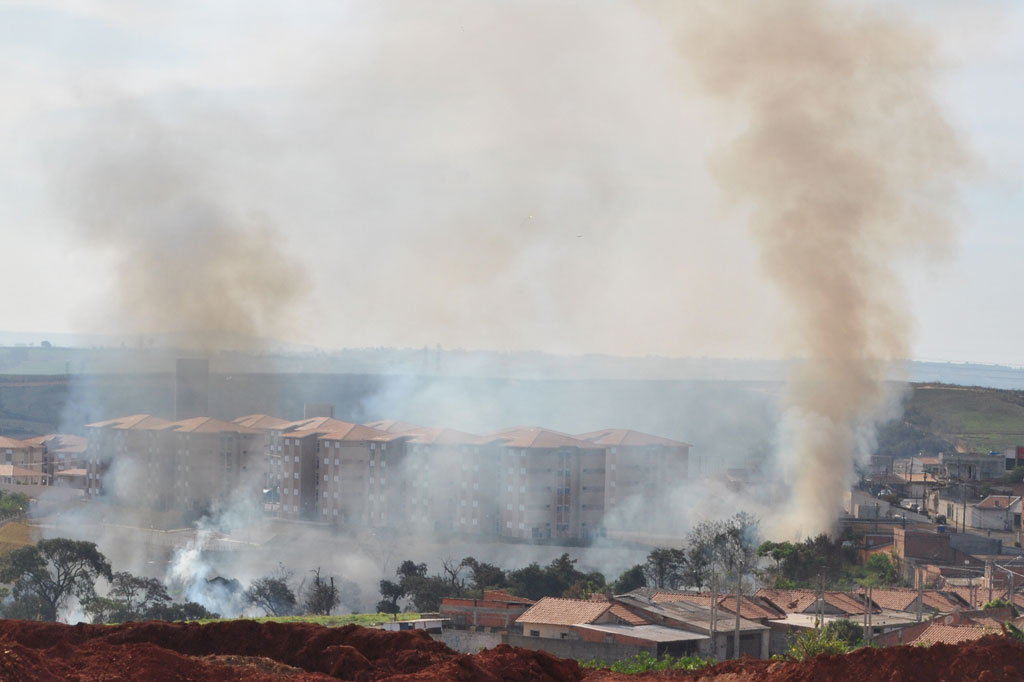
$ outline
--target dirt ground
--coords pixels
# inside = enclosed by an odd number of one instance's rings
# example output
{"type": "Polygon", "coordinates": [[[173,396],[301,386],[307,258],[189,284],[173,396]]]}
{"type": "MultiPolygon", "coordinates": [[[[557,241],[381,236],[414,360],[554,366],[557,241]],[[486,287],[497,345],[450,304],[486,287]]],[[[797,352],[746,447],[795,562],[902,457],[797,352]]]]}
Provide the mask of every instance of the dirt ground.
{"type": "Polygon", "coordinates": [[[207,624],[140,623],[117,626],[66,625],[0,620],[0,681],[23,682],[154,680],[159,682],[306,681],[351,680],[562,682],[605,682],[629,680],[689,680],[696,682],[812,682],[866,680],[891,682],[1018,681],[1024,679],[1024,646],[997,635],[963,645],[859,650],[845,656],[823,656],[805,663],[758,661],[726,662],[696,673],[662,673],[633,676],[580,668],[575,661],[559,659],[547,654],[502,646],[473,655],[458,654],[421,632],[386,632],[354,626],[327,628],[310,624],[285,624],[236,621],[207,624]]]}

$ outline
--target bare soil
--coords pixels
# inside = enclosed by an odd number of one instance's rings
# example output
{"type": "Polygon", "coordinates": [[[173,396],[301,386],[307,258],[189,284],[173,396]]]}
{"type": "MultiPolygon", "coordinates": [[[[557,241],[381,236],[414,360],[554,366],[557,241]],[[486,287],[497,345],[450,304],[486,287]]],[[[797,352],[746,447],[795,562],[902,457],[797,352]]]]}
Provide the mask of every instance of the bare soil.
{"type": "Polygon", "coordinates": [[[1024,679],[1024,646],[997,635],[963,645],[860,650],[845,656],[822,656],[805,663],[758,661],[726,662],[696,673],[662,673],[633,676],[580,668],[575,661],[559,659],[549,654],[502,646],[473,655],[459,654],[421,632],[387,632],[355,626],[332,628],[302,623],[281,624],[235,621],[206,624],[137,623],[118,626],[67,625],[0,620],[0,682],[113,682],[125,680],[241,682],[357,680],[554,682],[606,682],[630,680],[689,680],[693,682],[821,682],[836,680],[878,680],[886,682],[995,682],[1024,679]]]}

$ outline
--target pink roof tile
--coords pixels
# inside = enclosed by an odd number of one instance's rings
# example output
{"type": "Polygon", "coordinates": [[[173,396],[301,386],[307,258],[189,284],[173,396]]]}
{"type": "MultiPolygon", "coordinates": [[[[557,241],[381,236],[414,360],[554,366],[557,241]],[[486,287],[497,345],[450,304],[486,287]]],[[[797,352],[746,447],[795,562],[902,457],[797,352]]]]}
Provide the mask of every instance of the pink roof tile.
{"type": "Polygon", "coordinates": [[[573,625],[591,623],[607,611],[612,606],[607,602],[596,602],[581,600],[546,597],[540,600],[518,618],[516,622],[521,623],[556,625],[573,625]]]}
{"type": "Polygon", "coordinates": [[[647,446],[654,445],[672,447],[690,447],[689,443],[683,442],[628,429],[605,429],[577,435],[576,438],[607,446],[647,446]]]}

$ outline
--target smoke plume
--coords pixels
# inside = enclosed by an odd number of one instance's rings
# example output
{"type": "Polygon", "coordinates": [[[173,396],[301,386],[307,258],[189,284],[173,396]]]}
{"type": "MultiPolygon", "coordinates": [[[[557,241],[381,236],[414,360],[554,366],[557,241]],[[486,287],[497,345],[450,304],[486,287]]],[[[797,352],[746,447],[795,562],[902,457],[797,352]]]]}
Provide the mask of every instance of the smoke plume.
{"type": "Polygon", "coordinates": [[[243,201],[234,199],[236,192],[228,172],[210,163],[210,141],[195,133],[202,121],[191,119],[179,120],[173,125],[163,122],[158,113],[119,103],[98,119],[88,118],[80,147],[65,150],[57,185],[78,241],[106,256],[112,277],[104,304],[96,306],[96,315],[105,328],[130,333],[170,335],[168,340],[182,347],[206,350],[259,346],[258,336],[279,328],[305,286],[303,272],[289,255],[281,233],[260,213],[261,195],[250,192],[243,201]]]}
{"type": "Polygon", "coordinates": [[[683,42],[702,85],[743,119],[744,131],[712,159],[713,172],[729,198],[749,209],[749,229],[759,249],[761,266],[788,303],[785,339],[793,356],[809,359],[794,366],[785,398],[787,415],[780,440],[780,454],[793,489],[792,507],[775,530],[780,534],[809,534],[829,530],[856,461],[871,445],[873,425],[887,406],[885,376],[894,361],[907,357],[912,324],[898,276],[898,265],[921,251],[940,253],[951,240],[950,199],[955,178],[966,157],[932,94],[933,51],[926,35],[886,11],[825,1],[787,0],[769,3],[708,3],[683,42]]]}

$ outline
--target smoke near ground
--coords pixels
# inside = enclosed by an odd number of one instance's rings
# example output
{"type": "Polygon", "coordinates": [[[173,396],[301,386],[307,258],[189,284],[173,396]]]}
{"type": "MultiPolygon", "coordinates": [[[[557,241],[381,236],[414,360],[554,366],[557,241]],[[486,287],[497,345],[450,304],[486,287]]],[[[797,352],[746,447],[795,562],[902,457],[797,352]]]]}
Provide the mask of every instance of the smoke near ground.
{"type": "MultiPolygon", "coordinates": [[[[695,443],[694,460],[740,466],[774,445],[793,489],[792,506],[763,524],[772,535],[807,535],[830,528],[855,460],[870,448],[873,424],[893,403],[882,382],[893,361],[906,356],[912,327],[896,268],[922,251],[941,251],[948,243],[950,182],[965,157],[929,91],[933,72],[928,38],[897,17],[861,5],[785,0],[771,3],[661,3],[654,8],[626,2],[494,5],[455,1],[429,11],[379,2],[264,11],[235,8],[248,22],[220,48],[193,14],[169,8],[118,17],[119,29],[166,37],[178,64],[202,61],[201,78],[178,80],[181,72],[153,67],[153,82],[77,86],[87,112],[73,125],[55,115],[45,154],[52,201],[77,243],[107,269],[102,295],[83,307],[86,327],[178,335],[185,345],[212,350],[262,335],[334,346],[456,346],[575,353],[774,356],[782,339],[786,354],[812,360],[795,366],[778,434],[772,405],[698,392],[666,400],[637,397],[629,414],[600,393],[561,403],[509,380],[481,398],[454,384],[397,377],[340,419],[391,419],[480,431],[527,422],[575,433],[610,427],[634,428],[695,443]],[[714,139],[732,139],[712,155],[711,172],[736,210],[715,216],[704,158],[714,139]],[[748,214],[754,250],[736,227],[736,214],[748,214]],[[777,327],[769,327],[779,297],[786,303],[777,327]],[[756,260],[775,287],[761,288],[756,260]],[[708,93],[720,103],[724,116],[713,115],[708,93]]],[[[184,587],[217,572],[249,580],[260,575],[246,555],[224,553],[214,570],[207,534],[240,528],[223,513],[200,524],[204,535],[169,559],[138,558],[152,573],[176,575],[184,587]]],[[[297,572],[332,563],[372,595],[387,553],[340,537],[325,551],[321,536],[294,530],[289,548],[297,572]]],[[[703,482],[684,482],[663,502],[681,537],[693,521],[730,514],[751,499],[703,482]]],[[[600,557],[590,564],[612,576],[630,562],[600,557]]],[[[524,549],[495,548],[506,566],[521,565],[524,549]]],[[[462,550],[425,543],[423,551],[459,555],[462,550]]],[[[96,413],[87,406],[68,410],[69,417],[96,413]]],[[[773,514],[771,500],[753,511],[773,514]]]]}
{"type": "Polygon", "coordinates": [[[750,233],[759,248],[760,264],[786,301],[785,335],[791,354],[811,360],[793,372],[785,398],[787,412],[778,449],[794,490],[792,506],[775,525],[777,533],[802,536],[830,529],[841,495],[851,481],[854,461],[870,452],[875,421],[891,416],[884,378],[892,362],[907,357],[913,324],[898,275],[901,265],[921,252],[938,253],[949,246],[952,229],[950,207],[954,180],[966,157],[934,97],[933,49],[927,37],[890,9],[873,10],[860,4],[823,1],[787,0],[769,3],[706,3],[690,20],[682,45],[704,88],[733,109],[744,130],[713,157],[712,171],[729,198],[749,212],[750,233]]]}

